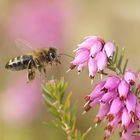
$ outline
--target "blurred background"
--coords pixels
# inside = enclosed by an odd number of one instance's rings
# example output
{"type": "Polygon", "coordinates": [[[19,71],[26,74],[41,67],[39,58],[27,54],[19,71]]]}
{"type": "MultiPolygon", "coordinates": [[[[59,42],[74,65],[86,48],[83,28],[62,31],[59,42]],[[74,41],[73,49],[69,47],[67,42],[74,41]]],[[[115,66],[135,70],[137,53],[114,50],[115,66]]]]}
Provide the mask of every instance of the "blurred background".
{"type": "MultiPolygon", "coordinates": [[[[51,123],[52,118],[43,102],[40,89],[40,84],[43,82],[38,77],[30,84],[26,84],[26,71],[14,72],[10,72],[4,69],[4,66],[10,58],[23,54],[21,47],[21,50],[15,47],[15,40],[20,38],[30,42],[33,48],[45,47],[52,46],[58,48],[59,52],[65,53],[74,56],[72,50],[76,48],[76,45],[82,41],[85,36],[93,35],[97,35],[108,41],[114,41],[119,46],[125,48],[125,55],[130,58],[129,63],[129,67],[132,69],[138,69],[139,67],[140,36],[140,1],[138,0],[87,0],[13,0],[0,0],[0,61],[0,136],[0,140],[40,140],[38,139],[47,140],[47,139],[54,140],[61,140],[65,139],[61,131],[55,128],[51,123]]],[[[88,76],[87,71],[82,72],[80,76],[78,76],[76,71],[74,70],[66,74],[71,58],[63,57],[61,66],[48,68],[48,80],[53,76],[56,78],[65,77],[65,80],[69,83],[68,92],[72,91],[73,95],[72,98],[72,102],[77,104],[78,112],[78,117],[77,126],[83,133],[90,125],[94,126],[93,122],[97,108],[91,111],[85,115],[81,115],[83,108],[85,95],[89,94],[92,89],[88,76]]],[[[95,127],[86,139],[90,140],[101,140],[103,136],[104,126],[102,124],[95,129],[95,127]]],[[[111,137],[111,140],[119,139],[117,134],[111,137]]],[[[98,76],[94,79],[94,83],[99,80],[98,76]]]]}

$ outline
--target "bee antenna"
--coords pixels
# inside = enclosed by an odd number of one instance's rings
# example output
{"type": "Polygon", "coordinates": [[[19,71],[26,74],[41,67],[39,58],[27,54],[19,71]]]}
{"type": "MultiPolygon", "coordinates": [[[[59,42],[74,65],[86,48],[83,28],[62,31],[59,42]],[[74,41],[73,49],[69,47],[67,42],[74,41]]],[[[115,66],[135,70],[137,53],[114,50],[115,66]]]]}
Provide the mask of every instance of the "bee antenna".
{"type": "Polygon", "coordinates": [[[74,57],[70,55],[62,53],[58,55],[61,56],[66,56],[74,59],[74,57]]]}

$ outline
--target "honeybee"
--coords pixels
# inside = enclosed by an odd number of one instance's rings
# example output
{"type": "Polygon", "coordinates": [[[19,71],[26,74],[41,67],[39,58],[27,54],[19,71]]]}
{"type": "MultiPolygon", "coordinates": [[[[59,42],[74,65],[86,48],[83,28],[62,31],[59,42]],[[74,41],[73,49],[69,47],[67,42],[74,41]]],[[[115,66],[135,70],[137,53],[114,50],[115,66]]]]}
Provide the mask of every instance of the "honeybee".
{"type": "Polygon", "coordinates": [[[46,66],[47,64],[51,64],[51,66],[53,62],[60,64],[61,64],[58,58],[59,58],[59,55],[57,53],[57,49],[55,48],[49,47],[51,48],[44,48],[36,49],[29,53],[16,57],[12,59],[11,59],[6,63],[5,68],[10,70],[13,71],[18,71],[22,70],[27,69],[27,76],[28,82],[33,80],[34,79],[36,74],[36,70],[38,70],[41,74],[43,71],[45,75],[46,73],[46,66]]]}

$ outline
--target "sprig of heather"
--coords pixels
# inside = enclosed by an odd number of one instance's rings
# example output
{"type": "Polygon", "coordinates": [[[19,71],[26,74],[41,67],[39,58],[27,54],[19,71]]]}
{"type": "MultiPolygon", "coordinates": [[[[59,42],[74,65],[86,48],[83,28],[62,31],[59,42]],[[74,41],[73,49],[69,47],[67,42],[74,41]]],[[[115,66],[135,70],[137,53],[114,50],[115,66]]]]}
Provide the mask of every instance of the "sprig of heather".
{"type": "Polygon", "coordinates": [[[108,140],[111,134],[115,132],[116,128],[121,128],[120,136],[122,140],[128,140],[131,138],[135,139],[140,137],[136,135],[140,133],[140,99],[139,95],[140,91],[140,84],[137,85],[136,81],[138,73],[128,70],[126,71],[128,60],[127,58],[123,65],[124,49],[120,52],[113,42],[105,42],[102,38],[95,36],[92,36],[85,38],[84,42],[78,45],[78,47],[75,51],[76,55],[74,59],[71,63],[70,68],[72,71],[76,66],[79,73],[87,66],[89,71],[89,76],[92,80],[95,77],[96,73],[106,74],[107,78],[101,81],[96,85],[91,93],[85,97],[86,102],[84,106],[84,113],[88,112],[92,108],[98,104],[100,107],[95,120],[95,124],[98,125],[103,119],[107,121],[107,124],[105,128],[105,133],[104,140],[108,140]],[[106,67],[107,68],[116,73],[112,75],[104,73],[106,67]]]}
{"type": "Polygon", "coordinates": [[[120,128],[122,129],[121,134],[121,138],[124,140],[128,140],[133,134],[133,132],[138,132],[140,127],[139,123],[140,117],[140,104],[138,99],[136,95],[139,87],[134,91],[132,91],[133,87],[135,84],[136,79],[137,75],[134,72],[130,71],[126,71],[126,72],[123,77],[119,77],[114,75],[109,76],[106,80],[102,81],[96,85],[91,94],[85,97],[86,103],[84,106],[84,110],[87,112],[88,111],[96,105],[99,104],[100,108],[99,107],[99,112],[97,113],[95,121],[96,125],[100,123],[103,119],[106,119],[108,123],[105,129],[105,135],[104,140],[108,140],[110,135],[117,129],[115,128],[120,128]]]}
{"type": "Polygon", "coordinates": [[[90,37],[86,37],[84,41],[80,44],[78,44],[78,48],[73,51],[76,53],[74,60],[71,62],[70,69],[71,70],[77,67],[78,73],[79,73],[86,67],[88,67],[89,75],[90,78],[93,79],[95,77],[96,73],[107,74],[104,72],[105,68],[107,68],[117,73],[118,74],[124,74],[128,61],[128,59],[126,60],[123,68],[121,68],[123,57],[123,50],[122,52],[119,56],[118,54],[119,50],[118,49],[113,42],[105,42],[102,38],[95,36],[88,36],[90,37]]]}
{"type": "Polygon", "coordinates": [[[53,120],[54,124],[57,128],[59,128],[65,133],[67,140],[85,140],[85,138],[90,131],[91,130],[91,126],[90,128],[85,131],[87,132],[81,133],[76,127],[76,108],[73,106],[71,106],[71,101],[70,96],[71,98],[71,94],[69,94],[65,97],[65,101],[64,98],[65,92],[67,87],[67,83],[65,83],[63,79],[59,80],[52,80],[47,83],[46,84],[42,86],[44,100],[47,105],[49,110],[52,115],[53,117],[54,115],[55,120],[53,120]]]}

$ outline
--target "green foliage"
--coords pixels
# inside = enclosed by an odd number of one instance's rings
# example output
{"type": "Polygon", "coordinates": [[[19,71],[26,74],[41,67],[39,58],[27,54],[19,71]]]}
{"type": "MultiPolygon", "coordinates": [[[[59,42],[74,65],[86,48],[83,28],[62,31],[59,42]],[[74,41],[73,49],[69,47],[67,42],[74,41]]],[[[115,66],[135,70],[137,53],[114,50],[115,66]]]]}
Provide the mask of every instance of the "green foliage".
{"type": "Polygon", "coordinates": [[[109,64],[108,62],[107,68],[115,72],[116,72],[117,75],[122,74],[124,74],[128,63],[128,59],[127,58],[124,62],[124,64],[122,64],[124,59],[124,49],[121,50],[121,51],[117,48],[119,47],[116,47],[116,51],[112,58],[109,59],[109,64]]]}
{"type": "Polygon", "coordinates": [[[71,93],[66,96],[64,100],[64,97],[65,91],[67,87],[67,82],[66,84],[62,78],[60,81],[56,80],[52,80],[47,83],[46,84],[42,86],[44,100],[47,105],[50,112],[54,117],[55,118],[54,121],[53,121],[56,127],[61,128],[61,129],[65,134],[67,138],[67,140],[84,140],[86,136],[89,132],[91,130],[91,126],[85,133],[82,134],[79,129],[78,131],[76,128],[76,110],[75,106],[71,107],[71,93]]]}

